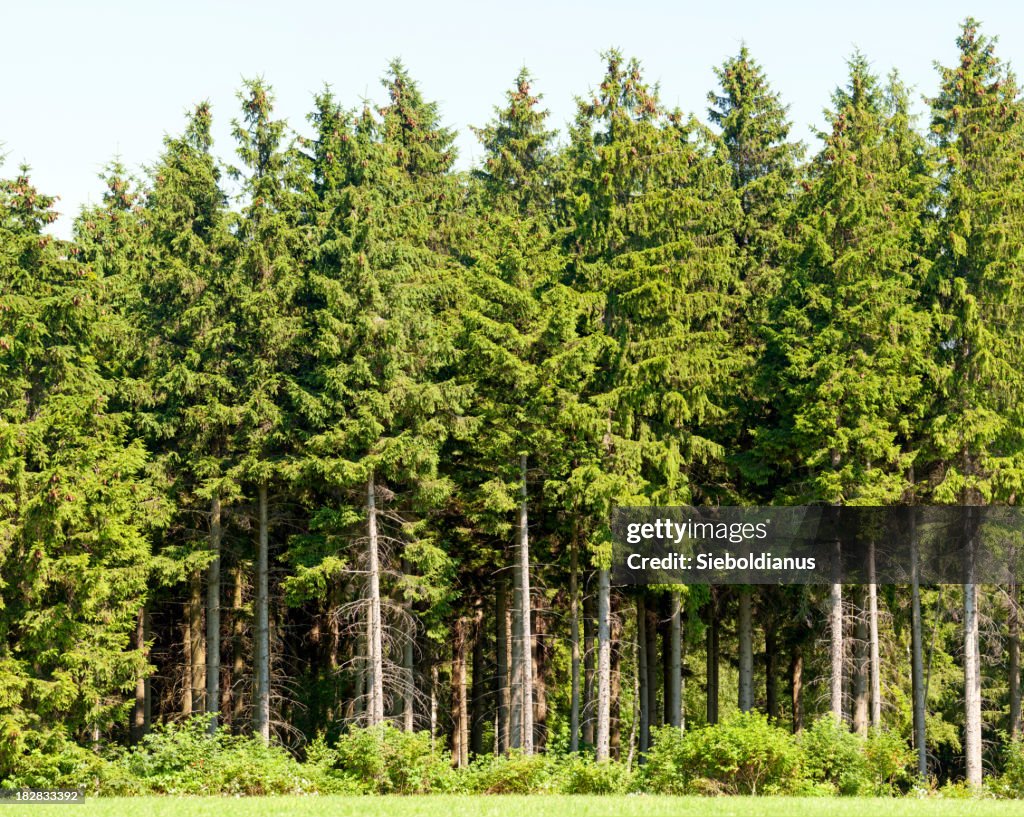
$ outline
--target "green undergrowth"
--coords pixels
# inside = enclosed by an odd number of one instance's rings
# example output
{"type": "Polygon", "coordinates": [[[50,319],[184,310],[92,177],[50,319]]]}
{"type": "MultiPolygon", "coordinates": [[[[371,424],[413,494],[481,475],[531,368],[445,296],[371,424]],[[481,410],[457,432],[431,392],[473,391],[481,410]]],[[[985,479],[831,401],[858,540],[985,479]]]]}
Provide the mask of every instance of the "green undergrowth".
{"type": "Polygon", "coordinates": [[[589,755],[521,754],[479,757],[463,769],[453,769],[449,753],[433,743],[428,732],[404,733],[388,725],[372,729],[352,729],[330,744],[320,736],[304,747],[301,757],[274,743],[268,746],[253,737],[207,732],[208,721],[202,717],[156,727],[138,744],[128,749],[95,750],[78,746],[57,730],[39,738],[12,762],[13,770],[1,783],[7,787],[83,787],[90,795],[236,795],[633,795],[767,795],[813,797],[876,797],[912,799],[1017,798],[1024,796],[1024,749],[1020,743],[1009,745],[1002,774],[990,778],[981,792],[954,785],[937,789],[914,779],[914,754],[896,733],[874,732],[861,738],[829,718],[821,719],[797,737],[770,722],[761,714],[737,715],[720,724],[681,732],[671,727],[657,728],[643,765],[612,761],[597,763],[589,755]]]}

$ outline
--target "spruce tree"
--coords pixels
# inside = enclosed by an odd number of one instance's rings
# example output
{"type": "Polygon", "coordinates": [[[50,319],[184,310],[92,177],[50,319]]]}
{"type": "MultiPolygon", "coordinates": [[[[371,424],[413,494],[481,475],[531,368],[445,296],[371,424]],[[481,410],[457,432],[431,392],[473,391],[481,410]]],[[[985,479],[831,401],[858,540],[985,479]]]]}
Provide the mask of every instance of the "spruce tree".
{"type": "MultiPolygon", "coordinates": [[[[314,120],[319,133],[311,149],[317,212],[315,257],[304,285],[312,297],[306,344],[312,355],[299,399],[305,428],[300,467],[306,479],[317,479],[334,504],[315,512],[316,530],[323,544],[356,527],[359,552],[344,555],[335,548],[320,552],[337,574],[340,557],[349,556],[368,577],[365,593],[363,628],[367,644],[367,722],[378,725],[384,718],[384,677],[395,677],[386,664],[384,633],[388,588],[383,559],[391,552],[415,575],[403,577],[402,590],[424,604],[423,615],[443,606],[448,591],[435,585],[449,561],[424,517],[450,494],[450,481],[438,473],[439,450],[461,411],[460,387],[454,383],[455,266],[444,251],[445,220],[457,197],[448,173],[454,158],[451,132],[441,126],[436,104],[426,101],[404,67],[395,62],[384,82],[389,98],[376,119],[369,110],[355,118],[340,110],[329,95],[321,95],[314,120]]],[[[426,624],[436,638],[438,620],[429,616],[426,624]]],[[[412,692],[405,684],[402,695],[412,702],[412,692]]]]}
{"type": "MultiPolygon", "coordinates": [[[[923,142],[911,129],[906,92],[895,77],[883,88],[859,53],[851,59],[849,84],[835,92],[828,116],[832,131],[820,134],[824,144],[811,166],[806,191],[800,200],[799,253],[796,273],[784,282],[775,303],[767,359],[775,364],[770,375],[784,396],[778,444],[792,451],[795,474],[780,498],[838,504],[883,505],[901,501],[919,438],[929,354],[929,323],[916,298],[927,265],[923,258],[921,217],[930,186],[923,142]]],[[[844,651],[841,584],[834,584],[831,597],[832,659],[832,712],[841,719],[844,651]]]]}
{"type": "MultiPolygon", "coordinates": [[[[938,95],[932,101],[932,134],[940,154],[941,210],[934,251],[935,265],[929,282],[935,298],[939,357],[947,375],[942,385],[942,399],[931,424],[931,436],[942,473],[933,495],[937,501],[970,505],[1015,501],[1022,487],[1022,399],[1024,379],[1018,357],[1022,338],[1022,276],[1024,228],[1021,206],[1024,157],[1021,153],[1022,111],[1016,77],[995,54],[995,41],[979,33],[977,20],[967,18],[956,41],[960,52],[956,66],[939,68],[941,83],[938,95]]],[[[967,784],[977,788],[982,782],[982,711],[977,585],[970,574],[964,588],[965,755],[967,784]]]]}
{"type": "Polygon", "coordinates": [[[233,129],[242,166],[233,172],[242,182],[243,209],[235,233],[239,244],[237,257],[238,325],[235,378],[238,386],[240,421],[237,435],[238,457],[231,471],[240,484],[255,486],[257,507],[254,692],[253,727],[265,742],[269,740],[271,681],[269,586],[270,488],[278,480],[281,463],[290,450],[289,418],[290,412],[289,384],[294,380],[298,365],[301,320],[295,302],[300,279],[297,263],[306,250],[301,243],[298,168],[295,152],[287,142],[287,123],[274,117],[272,89],[260,79],[246,81],[239,97],[242,104],[242,118],[234,122],[233,129]]]}
{"type": "MultiPolygon", "coordinates": [[[[733,262],[737,202],[732,193],[728,163],[715,138],[694,120],[664,109],[635,61],[627,62],[615,51],[606,54],[608,69],[598,91],[590,101],[580,100],[570,148],[571,180],[564,206],[571,228],[570,284],[590,297],[589,335],[599,352],[596,371],[584,391],[604,428],[586,428],[587,435],[601,434],[599,446],[591,453],[588,493],[603,493],[605,520],[613,502],[681,503],[702,500],[699,472],[716,467],[724,453],[718,434],[724,415],[722,387],[738,364],[730,330],[739,300],[740,280],[733,262]]],[[[600,760],[608,754],[608,553],[601,552],[599,558],[599,693],[597,754],[600,760]]],[[[671,722],[677,723],[678,702],[671,702],[671,722]]]]}
{"type": "Polygon", "coordinates": [[[0,710],[3,731],[0,774],[7,777],[21,752],[42,749],[47,735],[95,742],[127,714],[126,694],[147,666],[142,652],[130,649],[138,610],[145,598],[150,556],[149,523],[159,521],[162,507],[145,477],[146,452],[141,442],[129,436],[128,416],[117,408],[113,378],[118,363],[107,356],[108,314],[101,270],[79,261],[79,248],[43,232],[56,218],[52,199],[35,190],[24,167],[15,178],[0,181],[0,520],[0,684],[4,689],[0,710]]]}
{"type": "MultiPolygon", "coordinates": [[[[710,122],[719,128],[732,170],[732,186],[739,199],[742,215],[736,221],[735,241],[746,297],[735,333],[740,335],[735,344],[744,350],[744,370],[729,398],[735,418],[729,436],[732,461],[739,465],[737,493],[745,501],[765,497],[765,482],[771,479],[772,467],[754,454],[749,431],[769,421],[774,394],[770,389],[758,389],[757,365],[764,352],[760,328],[765,323],[767,302],[786,274],[784,261],[791,256],[791,241],[787,233],[797,186],[797,166],[804,146],[791,142],[788,109],[769,85],[765,73],[744,44],[737,55],[728,59],[714,71],[721,88],[708,94],[710,122]]],[[[753,589],[738,588],[740,617],[738,624],[740,679],[740,710],[746,711],[753,707],[753,634],[752,627],[753,589]]]]}
{"type": "Polygon", "coordinates": [[[512,643],[511,747],[533,751],[533,683],[531,623],[531,582],[528,528],[537,529],[537,521],[528,522],[528,468],[544,468],[556,434],[557,412],[551,405],[552,392],[562,385],[544,367],[550,355],[548,330],[560,291],[557,287],[563,264],[547,205],[553,133],[547,129],[547,112],[539,109],[540,97],[532,94],[530,74],[523,68],[507,96],[507,107],[496,109],[494,121],[476,132],[486,152],[482,166],[475,173],[477,185],[466,212],[471,226],[462,237],[467,299],[461,315],[462,336],[459,342],[463,373],[476,395],[469,412],[480,426],[468,440],[457,443],[453,466],[469,482],[464,487],[481,539],[506,538],[514,531],[518,544],[512,569],[514,598],[512,643]],[[511,511],[519,510],[519,524],[512,525],[511,511]]]}
{"type": "MultiPolygon", "coordinates": [[[[222,508],[238,499],[240,488],[232,473],[236,460],[236,433],[242,419],[237,390],[237,328],[238,292],[231,267],[234,241],[230,234],[219,166],[212,153],[210,104],[200,102],[190,115],[182,134],[165,138],[163,155],[151,171],[151,184],[142,213],[144,261],[135,274],[137,299],[126,306],[127,319],[139,335],[140,353],[129,381],[136,406],[136,422],[156,457],[162,479],[177,505],[177,516],[162,537],[162,574],[165,581],[188,583],[186,611],[188,667],[183,712],[200,711],[199,698],[205,698],[207,712],[217,713],[220,709],[219,580],[222,534],[222,508]],[[202,632],[203,603],[201,573],[207,577],[206,634],[202,632]],[[203,539],[189,533],[197,529],[207,530],[203,539]]],[[[210,720],[211,729],[216,729],[217,717],[210,720]]]]}

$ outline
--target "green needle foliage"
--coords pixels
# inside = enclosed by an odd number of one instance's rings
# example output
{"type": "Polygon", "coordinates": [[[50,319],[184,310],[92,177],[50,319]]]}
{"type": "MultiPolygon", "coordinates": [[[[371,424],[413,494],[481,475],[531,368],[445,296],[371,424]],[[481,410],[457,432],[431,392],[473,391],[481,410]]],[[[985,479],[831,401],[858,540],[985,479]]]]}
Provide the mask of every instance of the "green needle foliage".
{"type": "Polygon", "coordinates": [[[885,504],[900,501],[915,452],[910,445],[920,437],[917,422],[922,416],[931,339],[928,316],[918,303],[919,286],[928,268],[923,256],[921,219],[931,186],[923,140],[911,130],[906,92],[894,77],[884,89],[859,53],[851,59],[848,85],[836,91],[828,117],[832,131],[820,134],[825,145],[814,159],[799,210],[799,263],[784,283],[776,303],[769,354],[785,400],[784,427],[771,431],[773,451],[791,451],[794,472],[782,495],[797,501],[885,504]]]}
{"type": "Polygon", "coordinates": [[[148,455],[141,441],[130,438],[127,414],[116,410],[111,380],[104,375],[117,361],[98,357],[109,325],[103,283],[96,269],[79,261],[77,247],[42,232],[56,218],[51,198],[36,191],[24,167],[17,177],[0,181],[0,508],[0,728],[4,737],[0,755],[7,760],[23,748],[33,734],[63,728],[80,740],[122,719],[127,711],[123,696],[146,666],[142,655],[124,649],[147,585],[150,522],[159,518],[159,502],[142,476],[148,455]]]}
{"type": "Polygon", "coordinates": [[[936,299],[936,318],[939,328],[939,360],[946,367],[942,404],[933,424],[934,445],[945,469],[935,495],[939,501],[1005,500],[1020,496],[1022,484],[1022,399],[1024,380],[1020,357],[1024,312],[1021,308],[1024,286],[1020,272],[1024,257],[1024,215],[1022,211],[1024,156],[1021,149],[1024,123],[1016,78],[994,53],[994,41],[978,33],[977,21],[968,18],[957,41],[961,53],[957,66],[940,69],[941,87],[932,104],[932,133],[940,155],[941,213],[933,256],[936,261],[929,280],[936,299]]]}

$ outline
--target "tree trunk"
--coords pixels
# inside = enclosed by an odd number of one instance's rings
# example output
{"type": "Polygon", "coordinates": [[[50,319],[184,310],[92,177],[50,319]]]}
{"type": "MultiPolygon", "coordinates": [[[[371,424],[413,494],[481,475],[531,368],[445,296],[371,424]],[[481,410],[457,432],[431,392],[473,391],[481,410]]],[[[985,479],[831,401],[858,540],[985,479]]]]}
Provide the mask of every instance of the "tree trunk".
{"type": "Polygon", "coordinates": [[[982,743],[980,655],[979,650],[977,585],[972,581],[964,585],[964,616],[965,622],[964,649],[965,703],[965,754],[966,782],[970,787],[979,788],[982,783],[982,743]]]}
{"type": "Polygon", "coordinates": [[[499,574],[496,591],[495,613],[496,631],[496,676],[495,680],[497,705],[496,722],[496,740],[498,753],[505,754],[509,748],[509,666],[508,653],[509,647],[507,597],[507,582],[504,574],[499,574]]]}
{"type": "Polygon", "coordinates": [[[867,736],[869,715],[869,628],[867,618],[868,592],[865,588],[859,613],[856,617],[854,641],[852,645],[853,661],[853,702],[852,725],[853,731],[862,736],[867,736]]]}
{"type": "Polygon", "coordinates": [[[571,681],[570,698],[570,752],[575,753],[579,751],[580,726],[580,661],[579,616],[578,557],[578,532],[577,523],[574,517],[572,536],[570,543],[570,583],[569,592],[570,614],[571,681]]]}
{"type": "Polygon", "coordinates": [[[742,712],[748,712],[753,708],[754,700],[753,667],[753,635],[752,612],[752,590],[748,587],[744,587],[739,590],[739,619],[738,623],[739,633],[739,679],[738,702],[739,707],[742,712]]]}
{"type": "Polygon", "coordinates": [[[639,748],[639,763],[644,763],[650,740],[650,717],[648,683],[649,683],[647,660],[646,605],[644,592],[640,591],[636,599],[637,643],[637,676],[638,680],[637,689],[638,706],[636,710],[639,720],[638,744],[639,748]]]}
{"type": "Polygon", "coordinates": [[[379,551],[376,499],[374,475],[372,470],[367,482],[367,503],[369,546],[369,631],[370,681],[369,722],[372,727],[382,723],[384,719],[383,674],[383,642],[381,612],[379,551]]]}
{"type": "MultiPolygon", "coordinates": [[[[135,696],[130,733],[132,743],[140,742],[146,731],[146,719],[145,714],[147,682],[147,673],[143,670],[136,678],[135,696]]],[[[139,607],[137,618],[135,637],[135,649],[145,656],[147,651],[146,644],[146,608],[144,604],[139,607]]]]}
{"type": "Polygon", "coordinates": [[[790,668],[791,691],[792,724],[793,734],[800,734],[803,729],[803,710],[802,689],[803,659],[801,646],[797,643],[792,649],[790,668]]]}
{"type": "Polygon", "coordinates": [[[911,508],[911,602],[912,680],[912,700],[914,740],[917,756],[918,776],[924,780],[927,776],[927,763],[926,710],[923,659],[923,634],[922,627],[917,539],[915,512],[911,508]]]}
{"type": "Polygon", "coordinates": [[[233,571],[232,628],[232,661],[231,712],[232,726],[236,729],[241,726],[244,716],[244,699],[242,693],[242,682],[245,672],[245,654],[244,650],[245,624],[243,617],[244,589],[244,574],[241,566],[237,564],[233,571]]]}
{"type": "Polygon", "coordinates": [[[669,698],[666,704],[666,719],[669,725],[680,729],[682,722],[681,676],[681,623],[681,598],[675,593],[670,593],[670,649],[666,668],[668,672],[668,690],[669,698]]]}
{"type": "Polygon", "coordinates": [[[830,662],[830,699],[831,711],[836,721],[840,723],[843,721],[843,667],[844,649],[843,634],[842,589],[841,583],[833,582],[831,588],[829,615],[831,639],[830,662]]]}
{"type": "Polygon", "coordinates": [[[968,785],[972,787],[980,787],[982,782],[981,707],[981,688],[978,625],[977,585],[972,582],[965,584],[964,591],[965,598],[964,605],[965,629],[964,654],[965,690],[965,735],[966,775],[968,785]]]}
{"type": "MultiPolygon", "coordinates": [[[[153,687],[151,678],[148,673],[145,678],[143,718],[143,734],[148,733],[151,727],[152,718],[153,687]]],[[[150,643],[152,638],[151,619],[148,611],[144,616],[144,643],[150,643]]]]}
{"type": "Polygon", "coordinates": [[[584,593],[583,598],[584,660],[584,678],[583,713],[581,731],[583,743],[591,746],[595,746],[595,711],[596,707],[595,694],[595,631],[594,599],[592,594],[584,593]]]}
{"type": "Polygon", "coordinates": [[[204,711],[206,648],[203,627],[202,577],[197,570],[192,574],[190,582],[189,623],[191,659],[190,676],[191,690],[189,715],[204,711]]]}
{"type": "Polygon", "coordinates": [[[599,571],[597,639],[598,643],[597,692],[597,730],[595,752],[597,761],[609,760],[610,755],[611,668],[610,617],[610,578],[608,568],[601,567],[599,571]]]}
{"type": "Polygon", "coordinates": [[[216,733],[220,710],[220,651],[221,613],[220,595],[221,543],[221,502],[218,495],[211,500],[210,530],[210,549],[214,557],[208,567],[207,577],[206,628],[207,652],[206,675],[206,712],[212,715],[208,727],[210,734],[216,733]]]}
{"type": "Polygon", "coordinates": [[[265,743],[269,743],[270,733],[270,645],[269,612],[269,532],[268,509],[268,487],[261,483],[258,487],[258,518],[257,588],[255,601],[256,625],[256,653],[254,709],[254,731],[265,743]]]}
{"type": "Polygon", "coordinates": [[[534,679],[532,653],[530,565],[528,530],[527,485],[527,456],[523,454],[520,461],[521,481],[521,499],[519,525],[520,542],[519,557],[521,590],[520,594],[521,652],[523,665],[522,676],[523,689],[522,698],[522,729],[523,733],[522,748],[527,755],[532,754],[534,745],[533,690],[534,679]]]}
{"type": "Polygon", "coordinates": [[[871,726],[878,729],[881,725],[881,694],[880,657],[878,623],[878,609],[877,588],[875,568],[875,545],[873,541],[869,543],[869,585],[868,589],[869,603],[869,622],[871,689],[871,726]]]}
{"type": "Polygon", "coordinates": [[[523,745],[523,697],[524,685],[523,681],[522,632],[521,618],[522,606],[521,598],[522,590],[520,562],[518,556],[518,547],[513,561],[512,578],[512,608],[510,612],[510,697],[509,747],[513,749],[520,749],[523,745]]]}
{"type": "Polygon", "coordinates": [[[470,731],[470,752],[475,756],[481,756],[483,752],[483,729],[485,721],[484,707],[486,702],[485,687],[484,649],[485,634],[482,599],[477,599],[476,605],[472,659],[472,673],[470,731]]]}
{"type": "Polygon", "coordinates": [[[452,765],[459,769],[468,765],[468,731],[467,727],[468,713],[466,689],[466,654],[467,650],[466,621],[460,617],[456,622],[455,626],[451,680],[452,697],[451,702],[453,724],[452,735],[452,765]]]}
{"type": "Polygon", "coordinates": [[[437,660],[432,660],[431,665],[430,706],[430,724],[431,750],[435,751],[435,742],[437,733],[438,713],[437,688],[438,688],[438,674],[437,660]]]}

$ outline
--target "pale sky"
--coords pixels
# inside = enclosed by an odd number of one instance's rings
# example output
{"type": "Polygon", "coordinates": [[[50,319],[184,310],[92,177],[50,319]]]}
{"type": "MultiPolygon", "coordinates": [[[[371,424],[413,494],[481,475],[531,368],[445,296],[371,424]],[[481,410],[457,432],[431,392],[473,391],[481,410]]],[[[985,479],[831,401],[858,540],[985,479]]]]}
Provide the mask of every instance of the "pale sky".
{"type": "Polygon", "coordinates": [[[279,114],[301,131],[314,94],[327,82],[346,106],[357,107],[364,98],[381,101],[380,79],[391,57],[401,57],[428,99],[439,100],[445,123],[459,130],[460,166],[469,166],[480,152],[467,126],[485,124],[522,64],[530,68],[555,124],[561,131],[574,114],[574,97],[599,84],[603,69],[599,52],[613,46],[642,60],[648,79],[660,84],[663,101],[706,118],[706,93],[715,86],[712,68],[746,43],[790,108],[796,136],[812,144],[811,127],[820,124],[832,90],[845,79],[845,59],[859,47],[882,75],[895,66],[919,94],[933,94],[938,79],[932,62],[952,63],[959,21],[971,14],[982,21],[985,33],[999,36],[998,53],[1019,69],[1024,63],[1024,3],[940,0],[917,3],[877,0],[832,4],[822,0],[703,2],[512,0],[502,3],[432,0],[416,2],[196,2],[0,0],[0,154],[7,156],[0,174],[10,176],[22,161],[31,165],[36,186],[60,197],[57,233],[67,235],[72,217],[84,203],[99,201],[103,189],[97,175],[115,155],[134,170],[157,159],[164,134],[181,130],[184,112],[203,98],[213,102],[217,153],[233,160],[230,126],[242,77],[261,75],[275,88],[279,114]]]}

